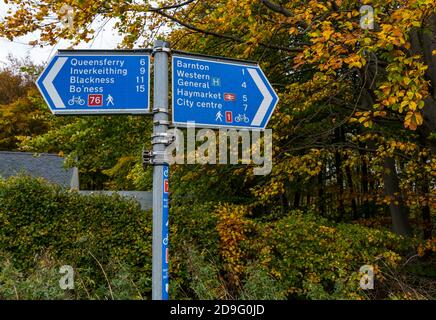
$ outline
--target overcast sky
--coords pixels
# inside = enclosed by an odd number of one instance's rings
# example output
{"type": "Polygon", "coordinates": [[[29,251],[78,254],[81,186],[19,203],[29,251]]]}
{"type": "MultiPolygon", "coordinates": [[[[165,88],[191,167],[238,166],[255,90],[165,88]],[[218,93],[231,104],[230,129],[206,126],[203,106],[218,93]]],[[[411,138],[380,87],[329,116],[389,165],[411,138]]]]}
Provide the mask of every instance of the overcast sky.
{"type": "MultiPolygon", "coordinates": [[[[28,55],[36,64],[44,64],[48,62],[51,57],[55,54],[57,49],[64,49],[69,47],[69,42],[62,40],[55,46],[47,46],[43,48],[28,45],[29,41],[37,39],[37,34],[32,34],[27,36],[21,37],[16,39],[12,42],[4,38],[0,38],[0,65],[6,62],[9,53],[18,58],[24,58],[28,55]]],[[[112,21],[107,23],[104,29],[92,43],[84,43],[76,48],[97,49],[115,49],[121,38],[113,28],[115,21],[112,21]]],[[[7,9],[7,5],[1,0],[0,1],[0,19],[6,15],[7,9]]],[[[101,21],[100,22],[96,22],[94,27],[100,25],[101,21]]]]}

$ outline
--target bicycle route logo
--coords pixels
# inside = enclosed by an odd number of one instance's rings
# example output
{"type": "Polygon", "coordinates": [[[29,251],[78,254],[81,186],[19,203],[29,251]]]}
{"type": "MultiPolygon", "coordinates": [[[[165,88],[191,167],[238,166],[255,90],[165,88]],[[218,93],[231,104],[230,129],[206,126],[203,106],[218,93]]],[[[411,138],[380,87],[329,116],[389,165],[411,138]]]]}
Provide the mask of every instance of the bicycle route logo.
{"type": "Polygon", "coordinates": [[[87,102],[81,95],[77,96],[73,95],[68,101],[68,105],[71,106],[77,106],[81,107],[85,106],[85,104],[90,107],[101,107],[105,105],[108,106],[115,106],[114,99],[109,93],[105,100],[103,94],[89,94],[87,97],[87,102]]]}

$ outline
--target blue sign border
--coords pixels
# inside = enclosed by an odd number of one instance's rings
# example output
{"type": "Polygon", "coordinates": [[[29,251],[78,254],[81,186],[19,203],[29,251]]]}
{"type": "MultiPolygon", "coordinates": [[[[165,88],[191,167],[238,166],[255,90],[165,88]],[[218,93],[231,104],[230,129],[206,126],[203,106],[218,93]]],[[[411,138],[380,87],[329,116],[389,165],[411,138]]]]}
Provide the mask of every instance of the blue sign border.
{"type": "Polygon", "coordinates": [[[110,51],[106,52],[102,51],[76,50],[78,51],[59,52],[53,56],[47,66],[35,82],[37,87],[42,94],[43,98],[50,110],[55,115],[75,115],[86,116],[123,114],[128,115],[136,115],[151,114],[150,110],[151,108],[151,54],[148,52],[132,52],[124,53],[121,51],[110,51]],[[100,108],[97,110],[62,110],[52,107],[53,105],[49,100],[49,95],[46,89],[43,85],[40,85],[43,76],[46,76],[47,71],[52,67],[56,60],[60,57],[74,57],[77,56],[85,57],[106,56],[120,57],[127,56],[143,56],[148,58],[148,70],[147,74],[148,80],[148,96],[147,107],[143,109],[108,109],[100,108]]]}
{"type": "Polygon", "coordinates": [[[258,64],[254,62],[239,60],[232,59],[228,59],[228,60],[223,57],[208,57],[201,55],[178,53],[174,53],[171,58],[172,72],[172,122],[175,127],[189,127],[208,128],[215,129],[219,128],[232,129],[243,129],[263,131],[266,127],[269,122],[272,115],[279,101],[279,98],[265,74],[258,64]],[[262,75],[267,82],[270,87],[276,101],[276,102],[266,121],[264,120],[264,127],[242,126],[224,125],[220,124],[216,125],[197,122],[192,121],[190,122],[178,122],[174,121],[174,107],[175,103],[174,98],[175,82],[176,76],[175,78],[174,58],[178,58],[208,62],[214,62],[216,63],[233,65],[241,67],[245,66],[255,68],[260,71],[262,75]]]}

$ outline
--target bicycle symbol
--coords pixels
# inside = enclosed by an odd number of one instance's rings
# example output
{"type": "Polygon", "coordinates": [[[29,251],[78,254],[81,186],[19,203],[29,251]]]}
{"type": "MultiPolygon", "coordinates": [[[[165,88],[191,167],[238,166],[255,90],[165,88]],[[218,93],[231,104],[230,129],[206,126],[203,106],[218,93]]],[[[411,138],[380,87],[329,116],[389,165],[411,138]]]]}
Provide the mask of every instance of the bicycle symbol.
{"type": "Polygon", "coordinates": [[[77,105],[83,106],[85,104],[85,100],[83,99],[79,96],[78,97],[74,96],[68,101],[68,103],[70,106],[77,105]]]}
{"type": "Polygon", "coordinates": [[[238,114],[237,118],[236,116],[235,118],[235,122],[242,122],[247,123],[249,122],[249,118],[245,115],[245,113],[243,114],[238,114]]]}

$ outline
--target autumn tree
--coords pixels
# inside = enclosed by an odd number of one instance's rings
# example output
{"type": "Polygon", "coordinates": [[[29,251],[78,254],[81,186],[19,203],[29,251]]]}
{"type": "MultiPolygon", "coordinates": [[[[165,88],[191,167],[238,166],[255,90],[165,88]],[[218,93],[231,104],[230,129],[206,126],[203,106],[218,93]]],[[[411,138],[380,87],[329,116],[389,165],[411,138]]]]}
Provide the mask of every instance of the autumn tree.
{"type": "Polygon", "coordinates": [[[21,141],[44,133],[48,130],[51,117],[47,114],[48,109],[38,92],[34,84],[35,76],[39,73],[40,69],[28,60],[21,61],[15,58],[9,57],[9,61],[0,72],[0,150],[18,150],[21,141]]]}
{"type": "Polygon", "coordinates": [[[89,27],[95,18],[117,21],[116,27],[126,36],[119,47],[148,46],[156,36],[164,36],[172,42],[173,48],[259,61],[279,93],[281,101],[271,121],[274,132],[274,170],[268,177],[252,177],[251,167],[196,168],[198,175],[190,173],[184,181],[193,180],[212,170],[217,175],[238,175],[245,191],[250,190],[250,204],[260,210],[285,211],[295,206],[315,207],[321,214],[338,219],[356,219],[382,213],[383,208],[389,208],[394,230],[403,235],[410,235],[409,211],[422,212],[418,220],[424,221],[427,237],[431,235],[431,212],[434,208],[435,150],[435,69],[435,0],[377,0],[371,1],[341,0],[325,1],[231,0],[207,1],[157,1],[155,6],[148,2],[114,1],[59,1],[47,0],[38,2],[10,0],[12,10],[0,24],[0,35],[10,39],[38,30],[41,35],[34,45],[53,44],[60,38],[70,39],[73,45],[83,41],[90,41],[98,31],[89,27]],[[369,6],[362,12],[362,5],[370,5],[374,12],[374,28],[367,22],[369,6]],[[70,24],[64,24],[68,10],[62,7],[68,4],[75,15],[70,24]]]}

